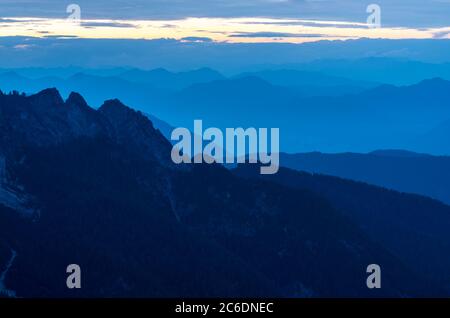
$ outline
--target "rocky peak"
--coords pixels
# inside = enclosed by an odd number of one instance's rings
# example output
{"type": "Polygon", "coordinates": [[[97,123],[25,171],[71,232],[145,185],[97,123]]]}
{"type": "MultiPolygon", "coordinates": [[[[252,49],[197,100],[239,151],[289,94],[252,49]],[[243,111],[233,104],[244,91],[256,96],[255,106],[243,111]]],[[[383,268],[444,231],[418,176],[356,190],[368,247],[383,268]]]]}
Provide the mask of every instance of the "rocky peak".
{"type": "Polygon", "coordinates": [[[110,120],[111,124],[112,124],[117,128],[124,125],[129,127],[133,126],[144,130],[152,134],[156,132],[151,121],[144,115],[140,112],[132,109],[125,105],[118,99],[114,99],[112,100],[108,100],[99,108],[99,112],[110,120]]]}
{"type": "Polygon", "coordinates": [[[116,98],[112,100],[108,100],[99,108],[98,112],[108,120],[114,131],[112,135],[116,136],[116,141],[133,148],[146,157],[151,156],[155,157],[162,163],[169,163],[170,159],[170,154],[171,144],[159,131],[154,128],[152,123],[145,115],[126,106],[116,98]]]}
{"type": "MultiPolygon", "coordinates": [[[[92,137],[99,136],[108,138],[134,152],[142,158],[155,159],[161,163],[168,165],[172,163],[170,159],[171,144],[159,131],[154,128],[152,123],[145,115],[126,106],[117,99],[107,101],[97,110],[91,109],[80,94],[72,92],[65,103],[56,88],[52,88],[41,91],[37,94],[26,97],[21,95],[4,97],[6,102],[0,102],[0,114],[3,114],[4,130],[0,121],[0,132],[5,140],[22,140],[24,145],[51,145],[81,137],[92,137]]],[[[9,144],[12,148],[17,142],[9,144]]]]}
{"type": "Polygon", "coordinates": [[[78,93],[74,92],[71,92],[68,98],[65,103],[68,106],[75,106],[81,108],[87,108],[89,107],[87,103],[83,97],[78,93]]]}
{"type": "Polygon", "coordinates": [[[65,103],[61,96],[59,92],[56,88],[49,88],[29,97],[30,100],[33,105],[46,107],[57,106],[61,106],[65,103]]]}

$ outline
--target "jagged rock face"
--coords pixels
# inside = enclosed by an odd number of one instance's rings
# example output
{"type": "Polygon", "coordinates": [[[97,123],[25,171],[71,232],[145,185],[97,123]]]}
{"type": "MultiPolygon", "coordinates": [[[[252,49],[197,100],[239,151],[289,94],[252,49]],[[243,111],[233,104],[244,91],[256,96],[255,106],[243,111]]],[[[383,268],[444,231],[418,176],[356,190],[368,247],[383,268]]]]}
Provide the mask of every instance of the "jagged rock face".
{"type": "Polygon", "coordinates": [[[170,155],[170,144],[158,131],[154,129],[150,121],[140,113],[129,108],[117,100],[107,101],[99,110],[95,110],[88,106],[82,96],[76,93],[71,93],[68,99],[64,101],[56,89],[47,89],[31,96],[15,95],[0,95],[0,129],[2,133],[0,140],[0,146],[6,151],[25,146],[46,146],[68,141],[80,137],[97,137],[110,138],[119,143],[126,144],[130,147],[134,146],[136,152],[143,156],[148,156],[148,159],[155,159],[169,163],[170,155]]]}
{"type": "Polygon", "coordinates": [[[106,101],[99,109],[98,111],[103,117],[107,119],[111,129],[110,130],[111,135],[117,143],[127,145],[148,158],[155,157],[159,163],[166,165],[171,165],[170,155],[171,147],[170,143],[165,139],[159,131],[154,128],[150,120],[144,115],[129,108],[122,104],[118,99],[106,101]]]}
{"type": "Polygon", "coordinates": [[[8,173],[6,169],[6,158],[0,154],[0,204],[12,209],[16,210],[22,214],[30,215],[34,212],[32,208],[27,207],[27,201],[31,198],[19,188],[15,186],[8,178],[8,173]]]}
{"type": "Polygon", "coordinates": [[[92,136],[101,132],[104,128],[101,123],[92,112],[93,110],[75,103],[70,99],[65,103],[56,89],[47,89],[33,96],[6,95],[0,96],[0,127],[3,132],[2,139],[4,148],[14,148],[27,145],[44,146],[62,142],[74,138],[81,136],[92,136]]]}
{"type": "Polygon", "coordinates": [[[27,206],[32,197],[23,192],[20,185],[9,177],[7,172],[10,167],[16,165],[18,160],[23,160],[23,150],[30,147],[47,147],[71,141],[80,138],[100,138],[109,139],[133,149],[134,155],[147,159],[170,165],[170,145],[158,131],[154,129],[151,123],[146,117],[122,104],[119,100],[108,101],[99,111],[89,107],[83,97],[77,93],[71,93],[65,102],[56,89],[46,89],[37,94],[29,96],[14,94],[6,95],[0,93],[0,203],[26,214],[32,214],[33,210],[27,206]]]}

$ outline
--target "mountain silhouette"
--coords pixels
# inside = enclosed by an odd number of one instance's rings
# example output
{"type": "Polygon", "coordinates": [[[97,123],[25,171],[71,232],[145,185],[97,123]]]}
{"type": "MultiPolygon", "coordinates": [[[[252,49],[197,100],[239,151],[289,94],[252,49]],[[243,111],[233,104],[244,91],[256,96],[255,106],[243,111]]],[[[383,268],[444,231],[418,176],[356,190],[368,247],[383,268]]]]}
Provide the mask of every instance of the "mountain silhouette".
{"type": "Polygon", "coordinates": [[[450,258],[446,252],[450,246],[450,237],[447,232],[450,222],[449,206],[423,196],[401,193],[367,184],[329,176],[296,171],[285,168],[281,168],[278,174],[260,176],[255,168],[247,165],[238,167],[233,173],[252,179],[262,179],[295,189],[318,193],[354,224],[360,227],[375,242],[383,246],[416,273],[420,273],[435,281],[448,282],[448,276],[446,270],[450,264],[450,258]]]}
{"type": "Polygon", "coordinates": [[[379,83],[364,81],[351,80],[343,77],[332,76],[318,72],[292,70],[286,69],[280,70],[270,70],[244,73],[236,75],[234,78],[252,77],[258,77],[274,85],[294,88],[304,96],[338,96],[359,93],[367,89],[380,85],[379,83]]]}
{"type": "MultiPolygon", "coordinates": [[[[170,144],[143,114],[124,105],[118,100],[108,100],[97,110],[90,108],[79,94],[73,93],[65,102],[56,89],[48,89],[35,95],[27,96],[18,93],[0,94],[0,268],[13,261],[2,284],[0,293],[22,297],[257,297],[337,297],[341,296],[368,297],[430,296],[447,295],[447,283],[429,275],[429,270],[408,262],[389,245],[385,246],[379,242],[387,242],[347,218],[354,210],[345,211],[318,192],[282,185],[276,182],[240,176],[218,165],[200,165],[178,166],[170,162],[170,144]],[[384,272],[382,290],[371,290],[366,287],[366,266],[375,262],[381,265],[384,272]],[[83,275],[83,289],[72,290],[66,288],[66,266],[74,263],[80,265],[83,275]]],[[[449,208],[430,200],[387,191],[377,198],[378,203],[390,200],[398,201],[398,209],[414,216],[426,213],[446,214],[449,208]],[[414,210],[408,211],[413,200],[422,202],[414,210]]],[[[435,227],[437,237],[441,235],[447,219],[436,225],[433,217],[422,220],[422,225],[427,231],[435,227]]],[[[422,236],[413,230],[410,238],[417,242],[422,236]]],[[[432,241],[423,241],[423,247],[435,248],[432,241]]],[[[361,188],[355,183],[355,193],[361,188]]]]}
{"type": "MultiPolygon", "coordinates": [[[[308,152],[312,151],[333,152],[368,152],[378,149],[404,149],[420,151],[422,146],[416,137],[424,134],[441,123],[443,118],[450,118],[450,109],[447,104],[450,99],[450,82],[440,79],[426,80],[410,86],[398,87],[385,85],[357,94],[342,96],[334,96],[304,97],[290,88],[274,85],[254,77],[247,77],[238,79],[195,85],[174,96],[168,103],[167,110],[160,113],[158,117],[175,124],[184,126],[191,125],[194,119],[201,118],[210,126],[223,128],[230,127],[278,127],[282,132],[281,136],[282,152],[308,152]]],[[[444,149],[434,147],[430,152],[434,154],[447,154],[444,149]]]]}
{"type": "Polygon", "coordinates": [[[280,154],[280,161],[284,167],[307,172],[322,174],[360,181],[403,192],[419,194],[431,197],[450,205],[450,157],[444,156],[434,156],[403,151],[376,151],[366,154],[351,153],[329,154],[322,153],[280,154]]]}
{"type": "Polygon", "coordinates": [[[321,72],[330,76],[343,77],[357,81],[366,81],[390,84],[395,85],[412,85],[425,79],[439,77],[450,81],[450,63],[429,63],[415,60],[389,57],[366,57],[368,58],[348,59],[318,59],[312,62],[295,65],[284,65],[281,67],[295,69],[300,71],[321,72]]]}
{"type": "Polygon", "coordinates": [[[450,149],[446,141],[446,134],[433,133],[450,115],[448,105],[450,86],[448,80],[433,78],[408,86],[381,85],[374,88],[369,85],[361,90],[347,91],[339,84],[352,85],[352,80],[336,77],[326,80],[328,75],[312,73],[311,85],[295,86],[288,83],[308,82],[306,73],[288,70],[255,72],[224,79],[214,71],[206,69],[181,73],[172,73],[163,69],[157,69],[152,71],[129,70],[130,81],[120,77],[124,72],[117,70],[114,76],[102,76],[85,73],[77,73],[65,79],[53,77],[29,79],[16,72],[0,75],[0,85],[4,92],[15,90],[33,92],[49,87],[57,87],[63,96],[68,96],[72,90],[80,92],[92,106],[100,107],[104,101],[113,97],[136,109],[149,113],[175,127],[191,127],[194,120],[201,118],[207,126],[220,128],[235,127],[280,127],[282,151],[292,153],[316,151],[337,153],[350,151],[366,153],[378,149],[403,149],[440,155],[450,155],[450,149]],[[320,78],[324,78],[322,86],[314,86],[320,78]],[[292,74],[283,82],[281,75],[292,74]],[[182,79],[183,85],[177,84],[178,79],[182,79]],[[132,79],[131,75],[136,73],[140,75],[132,79]]]}
{"type": "Polygon", "coordinates": [[[216,71],[208,68],[203,68],[191,71],[182,72],[176,73],[170,72],[162,68],[154,69],[155,70],[145,71],[137,69],[130,70],[118,75],[121,78],[131,82],[148,84],[154,87],[172,90],[179,90],[197,83],[204,83],[224,79],[223,75],[216,71]]]}
{"type": "Polygon", "coordinates": [[[436,150],[436,149],[440,149],[442,153],[450,154],[450,141],[448,137],[450,134],[450,119],[449,119],[442,122],[425,133],[421,135],[416,138],[416,143],[418,144],[417,148],[424,152],[432,152],[436,150]]]}

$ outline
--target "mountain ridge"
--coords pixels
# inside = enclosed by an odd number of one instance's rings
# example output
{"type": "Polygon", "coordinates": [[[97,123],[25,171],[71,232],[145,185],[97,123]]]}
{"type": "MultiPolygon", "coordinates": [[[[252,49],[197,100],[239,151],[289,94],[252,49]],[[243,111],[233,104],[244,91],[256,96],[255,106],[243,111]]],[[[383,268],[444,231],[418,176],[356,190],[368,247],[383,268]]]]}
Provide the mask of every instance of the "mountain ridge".
{"type": "Polygon", "coordinates": [[[320,152],[296,154],[280,154],[280,161],[282,166],[296,170],[333,176],[359,181],[403,192],[419,194],[434,198],[450,205],[450,187],[449,181],[450,161],[450,156],[435,156],[404,151],[392,151],[378,151],[367,153],[343,153],[329,154],[320,152]]]}
{"type": "MultiPolygon", "coordinates": [[[[228,297],[336,297],[340,296],[371,297],[430,296],[448,294],[443,284],[402,260],[396,254],[370,239],[362,228],[355,225],[318,192],[288,187],[266,180],[252,180],[240,177],[218,165],[194,165],[189,169],[171,169],[159,156],[170,156],[170,143],[155,129],[144,115],[127,107],[117,100],[106,101],[101,109],[85,111],[83,107],[71,107],[83,103],[77,94],[61,104],[59,93],[51,88],[36,97],[17,94],[0,95],[0,158],[4,158],[0,175],[4,175],[0,189],[16,186],[29,197],[22,203],[32,211],[25,217],[15,208],[4,206],[0,190],[0,267],[9,261],[11,247],[18,255],[4,283],[6,288],[15,292],[18,297],[228,297]],[[383,276],[383,290],[367,290],[364,274],[367,266],[377,260],[388,274],[383,276]],[[85,282],[81,290],[68,290],[65,286],[67,265],[75,262],[82,267],[85,282]]],[[[421,211],[432,205],[425,203],[421,211]]],[[[390,193],[397,199],[400,194],[390,193]]]]}

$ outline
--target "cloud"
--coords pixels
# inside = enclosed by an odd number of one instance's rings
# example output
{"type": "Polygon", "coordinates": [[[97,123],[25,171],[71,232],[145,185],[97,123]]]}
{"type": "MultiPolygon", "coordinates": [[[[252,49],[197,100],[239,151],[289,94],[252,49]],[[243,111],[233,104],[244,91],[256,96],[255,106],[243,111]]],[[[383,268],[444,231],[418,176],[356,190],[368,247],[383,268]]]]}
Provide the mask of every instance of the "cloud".
{"type": "Polygon", "coordinates": [[[367,29],[367,23],[362,23],[343,21],[329,21],[319,20],[315,21],[307,20],[295,20],[289,19],[291,20],[268,21],[260,22],[256,21],[248,22],[243,22],[243,24],[249,24],[256,25],[260,24],[263,25],[286,26],[323,27],[336,28],[358,28],[367,29]]]}
{"type": "Polygon", "coordinates": [[[433,37],[437,39],[445,39],[449,38],[450,34],[450,30],[446,30],[444,31],[439,31],[434,33],[433,37]]]}
{"type": "Polygon", "coordinates": [[[212,42],[214,41],[210,38],[206,37],[185,37],[181,39],[181,41],[186,42],[212,42]]]}
{"type": "Polygon", "coordinates": [[[29,49],[35,46],[31,44],[18,44],[13,47],[16,50],[24,50],[29,49]]]}
{"type": "Polygon", "coordinates": [[[99,21],[93,22],[91,21],[87,22],[83,22],[82,20],[81,25],[84,27],[90,28],[103,27],[123,28],[135,28],[136,26],[130,23],[112,22],[103,22],[99,21]]]}
{"type": "Polygon", "coordinates": [[[229,35],[229,37],[256,38],[319,38],[326,37],[326,35],[320,34],[308,34],[296,33],[298,34],[292,33],[270,32],[243,32],[241,33],[237,33],[229,35]]]}
{"type": "Polygon", "coordinates": [[[0,18],[0,23],[19,23],[23,21],[18,19],[4,18],[0,18]]]}
{"type": "Polygon", "coordinates": [[[78,36],[72,35],[44,35],[44,38],[49,38],[49,39],[53,38],[58,39],[73,39],[78,38],[78,36]]]}

